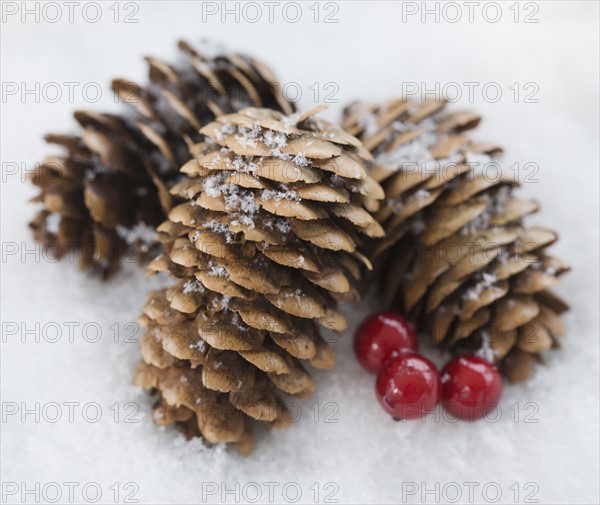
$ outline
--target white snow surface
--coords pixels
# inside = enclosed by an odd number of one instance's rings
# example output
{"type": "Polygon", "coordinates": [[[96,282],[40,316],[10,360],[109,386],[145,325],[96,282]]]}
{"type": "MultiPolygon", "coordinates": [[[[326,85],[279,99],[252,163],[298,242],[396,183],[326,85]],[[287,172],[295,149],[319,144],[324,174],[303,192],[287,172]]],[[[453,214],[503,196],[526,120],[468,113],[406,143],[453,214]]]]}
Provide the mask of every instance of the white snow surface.
{"type": "MultiPolygon", "coordinates": [[[[589,503],[599,503],[598,202],[598,2],[536,2],[538,23],[514,23],[511,2],[503,2],[500,22],[486,22],[478,9],[473,24],[464,18],[456,24],[413,15],[403,22],[401,2],[334,2],[336,23],[322,22],[334,9],[320,4],[320,21],[315,23],[313,3],[301,3],[302,19],[287,23],[276,6],[273,23],[268,22],[268,7],[260,2],[263,18],[255,23],[215,14],[203,20],[201,2],[136,2],[138,23],[114,23],[111,3],[102,2],[102,19],[96,23],[85,22],[78,10],[70,24],[66,5],[59,23],[10,16],[2,26],[2,82],[32,88],[58,82],[64,94],[58,102],[3,92],[1,120],[2,184],[2,236],[1,459],[2,503],[90,503],[101,490],[98,503],[126,503],[128,498],[143,503],[492,503],[500,491],[497,503],[589,503]],[[193,42],[204,36],[235,50],[251,52],[272,66],[283,83],[296,83],[302,94],[299,104],[303,111],[330,96],[334,101],[324,116],[337,120],[345,103],[359,98],[375,102],[401,94],[405,82],[435,90],[435,84],[481,82],[471,102],[466,89],[454,109],[473,109],[484,115],[475,137],[505,146],[507,164],[537,162],[537,183],[524,184],[523,194],[539,199],[543,210],[530,221],[558,229],[562,238],[551,250],[574,266],[557,291],[572,304],[562,349],[548,354],[547,362],[526,385],[505,386],[498,422],[456,423],[444,420],[440,409],[424,422],[394,422],[379,407],[374,396],[374,378],[361,370],[352,353],[352,333],[362,317],[378,308],[372,297],[347,309],[350,327],[335,345],[338,363],[332,372],[311,371],[319,387],[311,401],[296,402],[300,418],[288,431],[258,432],[255,454],[245,459],[222,447],[209,449],[197,442],[187,443],[175,430],[156,427],[151,421],[151,399],[131,385],[131,376],[140,356],[134,324],[149,290],[164,281],[145,278],[138,267],[128,263],[119,277],[107,284],[79,272],[74,261],[54,262],[39,252],[26,225],[35,208],[26,201],[37,193],[24,179],[25,171],[46,154],[59,151],[43,142],[44,132],[76,132],[72,109],[119,111],[108,88],[110,78],[120,76],[140,82],[145,80],[144,54],[171,59],[178,37],[193,42]],[[504,93],[497,103],[482,99],[482,85],[496,81],[504,93]],[[103,94],[95,104],[83,99],[82,88],[87,83],[99,83],[103,94]],[[529,82],[537,83],[539,103],[523,102],[529,82]],[[64,82],[79,82],[70,101],[64,82]],[[519,82],[520,98],[515,104],[510,86],[519,82]]],[[[441,366],[445,356],[429,349],[426,353],[441,366]]],[[[222,2],[204,2],[221,10],[222,2]]],[[[246,19],[257,15],[248,7],[246,19]]],[[[289,6],[288,18],[297,15],[289,6]]]]}

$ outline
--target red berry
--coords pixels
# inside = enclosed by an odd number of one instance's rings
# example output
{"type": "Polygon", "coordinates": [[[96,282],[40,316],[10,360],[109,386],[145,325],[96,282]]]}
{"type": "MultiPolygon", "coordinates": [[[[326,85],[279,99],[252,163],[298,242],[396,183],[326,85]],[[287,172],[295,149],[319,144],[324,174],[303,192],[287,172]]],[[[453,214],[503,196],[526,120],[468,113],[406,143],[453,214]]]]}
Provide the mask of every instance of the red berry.
{"type": "Polygon", "coordinates": [[[382,312],[371,316],[364,320],[356,332],[354,346],[358,360],[364,368],[373,373],[379,373],[384,363],[393,359],[406,350],[414,351],[418,350],[418,341],[412,325],[402,316],[391,312],[382,312]]]}
{"type": "Polygon", "coordinates": [[[440,399],[441,385],[439,374],[435,366],[428,359],[416,354],[402,354],[384,366],[378,376],[376,382],[376,393],[379,401],[385,410],[396,419],[415,419],[420,418],[432,410],[440,399]]]}
{"type": "Polygon", "coordinates": [[[459,419],[474,420],[483,417],[494,409],[501,396],[503,386],[501,377],[496,367],[486,360],[472,355],[456,357],[446,365],[442,372],[442,383],[443,387],[442,398],[443,405],[448,412],[459,419]]]}

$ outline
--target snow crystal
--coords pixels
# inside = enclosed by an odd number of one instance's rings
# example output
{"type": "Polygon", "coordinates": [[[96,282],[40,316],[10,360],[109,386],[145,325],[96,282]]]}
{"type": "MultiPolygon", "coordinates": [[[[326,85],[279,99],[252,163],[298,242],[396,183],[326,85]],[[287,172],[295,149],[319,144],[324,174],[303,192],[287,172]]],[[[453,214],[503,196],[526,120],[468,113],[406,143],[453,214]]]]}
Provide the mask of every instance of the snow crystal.
{"type": "Polygon", "coordinates": [[[411,123],[403,123],[402,121],[396,120],[391,124],[391,128],[396,132],[401,133],[409,131],[413,131],[416,129],[416,125],[411,123]]]}
{"type": "Polygon", "coordinates": [[[490,344],[490,338],[487,332],[483,331],[481,337],[481,348],[476,351],[475,355],[492,363],[496,362],[495,361],[495,355],[493,350],[490,344]]]}
{"type": "Polygon", "coordinates": [[[480,152],[476,153],[470,151],[466,153],[466,164],[472,165],[474,169],[479,166],[483,165],[490,162],[492,158],[489,154],[480,152]]]}
{"type": "Polygon", "coordinates": [[[401,145],[389,152],[384,152],[376,156],[376,163],[381,166],[390,170],[399,170],[408,168],[412,168],[417,164],[429,170],[432,168],[425,162],[435,163],[430,151],[430,149],[437,141],[439,137],[433,133],[426,132],[419,137],[405,144],[401,145]]]}
{"type": "Polygon", "coordinates": [[[225,268],[221,266],[215,264],[211,262],[209,262],[209,275],[219,277],[228,277],[228,274],[225,268]]]}
{"type": "Polygon", "coordinates": [[[482,276],[483,282],[487,284],[487,285],[491,285],[493,283],[497,280],[496,276],[490,273],[484,272],[482,272],[482,276]]]}
{"type": "Polygon", "coordinates": [[[331,183],[336,187],[344,186],[345,182],[345,180],[340,176],[336,174],[333,174],[329,176],[331,183]]]}
{"type": "MultiPolygon", "coordinates": [[[[205,221],[202,225],[203,228],[208,229],[217,233],[224,234],[230,233],[227,224],[219,222],[215,220],[208,220],[210,221],[205,221]]],[[[193,241],[198,240],[200,234],[197,230],[193,237],[193,241]]]]}
{"type": "Polygon", "coordinates": [[[183,294],[189,294],[194,292],[198,292],[202,293],[204,290],[204,288],[201,283],[197,280],[189,280],[184,283],[183,288],[183,294]]]}
{"type": "Polygon", "coordinates": [[[61,216],[58,212],[54,212],[47,215],[46,220],[46,230],[50,233],[55,235],[58,234],[60,222],[61,222],[61,216]]]}
{"type": "Polygon", "coordinates": [[[261,131],[260,125],[254,124],[252,130],[242,126],[238,126],[238,135],[235,136],[236,141],[242,146],[245,147],[256,148],[260,139],[259,135],[261,131]]]}
{"type": "Polygon", "coordinates": [[[416,167],[423,173],[433,172],[439,169],[442,164],[446,164],[450,162],[459,162],[460,158],[455,155],[444,160],[434,160],[430,150],[440,139],[440,135],[436,131],[437,125],[434,118],[430,117],[415,125],[402,123],[401,121],[397,121],[392,124],[392,128],[396,131],[401,133],[416,130],[423,131],[419,137],[397,147],[389,152],[384,151],[376,155],[376,164],[393,171],[406,170],[414,171],[416,167]]]}
{"type": "Polygon", "coordinates": [[[358,125],[363,129],[364,135],[368,137],[375,134],[380,130],[379,125],[377,117],[374,113],[368,113],[370,114],[365,114],[361,116],[358,120],[358,125]]]}
{"type": "Polygon", "coordinates": [[[504,208],[512,193],[512,188],[509,186],[501,186],[495,193],[493,197],[491,206],[490,211],[493,214],[497,214],[503,211],[504,208]]]}
{"type": "Polygon", "coordinates": [[[303,153],[298,153],[293,159],[293,161],[296,165],[304,167],[310,165],[310,161],[308,159],[303,153]]]}
{"type": "Polygon", "coordinates": [[[224,183],[225,179],[227,175],[225,172],[220,172],[220,173],[206,177],[203,182],[203,189],[209,197],[218,197],[223,194],[227,186],[234,186],[232,185],[228,185],[224,183]]]}
{"type": "Polygon", "coordinates": [[[413,233],[418,234],[422,233],[426,229],[426,225],[425,222],[421,216],[420,215],[416,218],[415,218],[411,226],[411,229],[413,233]]]}
{"type": "Polygon", "coordinates": [[[477,300],[483,291],[487,288],[491,287],[495,283],[497,279],[495,275],[485,272],[480,272],[475,277],[480,279],[477,284],[469,289],[464,293],[463,298],[467,300],[477,300]]]}
{"type": "Polygon", "coordinates": [[[465,162],[470,168],[468,175],[469,180],[472,180],[478,177],[483,177],[487,180],[490,180],[495,182],[499,181],[502,175],[502,170],[499,164],[495,159],[496,157],[486,153],[480,153],[466,152],[465,162]]]}
{"type": "Polygon", "coordinates": [[[222,127],[221,126],[220,132],[225,135],[230,135],[234,133],[236,129],[231,123],[227,122],[225,122],[222,127]]]}
{"type": "Polygon", "coordinates": [[[189,349],[196,349],[203,353],[207,351],[207,344],[204,340],[200,339],[199,341],[195,343],[189,344],[189,349]]]}
{"type": "Polygon", "coordinates": [[[226,295],[222,295],[220,302],[220,306],[223,311],[226,312],[229,310],[229,304],[231,300],[231,297],[226,295]]]}
{"type": "MultiPolygon", "coordinates": [[[[295,298],[300,299],[303,295],[303,290],[298,288],[292,292],[286,292],[284,296],[285,299],[295,298]]],[[[278,300],[277,300],[278,305],[282,301],[278,300]]]]}
{"type": "Polygon", "coordinates": [[[290,233],[291,229],[291,225],[287,220],[278,218],[274,220],[275,227],[278,231],[284,234],[290,233]]]}
{"type": "MultiPolygon", "coordinates": [[[[253,215],[261,208],[256,200],[254,194],[251,190],[242,189],[238,185],[224,182],[228,174],[225,172],[207,177],[203,183],[203,188],[208,196],[216,198],[223,197],[226,210],[236,218],[238,223],[242,223],[250,227],[254,226],[253,215]]],[[[214,230],[224,230],[218,226],[214,225],[214,230]]],[[[235,224],[234,220],[231,224],[235,224]]]]}
{"type": "Polygon", "coordinates": [[[116,226],[116,230],[118,235],[129,244],[134,244],[138,242],[145,244],[151,244],[157,242],[158,234],[154,227],[149,226],[141,221],[129,228],[119,225],[116,226]]]}
{"type": "Polygon", "coordinates": [[[284,133],[280,132],[275,132],[270,130],[266,130],[262,137],[264,143],[267,147],[271,149],[271,153],[273,156],[283,160],[289,160],[291,157],[291,155],[282,153],[280,150],[287,146],[287,137],[284,133]]]}
{"type": "Polygon", "coordinates": [[[475,234],[480,231],[489,228],[489,223],[491,216],[490,208],[486,208],[482,213],[466,224],[458,231],[459,235],[463,236],[467,236],[475,234]]]}
{"type": "Polygon", "coordinates": [[[274,200],[277,202],[284,200],[300,202],[302,200],[299,196],[296,191],[290,190],[286,191],[270,190],[263,190],[261,193],[261,198],[265,201],[274,200]]]}
{"type": "Polygon", "coordinates": [[[251,158],[246,157],[236,154],[233,160],[232,165],[234,169],[238,172],[245,173],[255,173],[259,168],[257,164],[253,162],[251,158]]]}
{"type": "Polygon", "coordinates": [[[229,211],[240,211],[246,214],[253,214],[257,212],[260,207],[256,200],[253,192],[241,190],[237,187],[238,189],[225,195],[225,199],[226,209],[229,211]]]}
{"type": "Polygon", "coordinates": [[[234,313],[231,320],[234,326],[238,329],[242,331],[248,331],[248,327],[244,325],[242,320],[238,313],[234,313]]]}
{"type": "Polygon", "coordinates": [[[429,191],[425,189],[420,189],[414,193],[413,198],[417,200],[423,200],[429,198],[431,195],[430,191],[429,191]]]}

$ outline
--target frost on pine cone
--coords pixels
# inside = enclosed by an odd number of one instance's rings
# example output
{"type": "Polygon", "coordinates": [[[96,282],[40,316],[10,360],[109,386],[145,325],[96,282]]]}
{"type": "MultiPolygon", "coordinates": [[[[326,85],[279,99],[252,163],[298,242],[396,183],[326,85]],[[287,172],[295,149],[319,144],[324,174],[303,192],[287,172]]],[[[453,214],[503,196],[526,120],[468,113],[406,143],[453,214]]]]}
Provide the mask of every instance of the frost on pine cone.
{"type": "Polygon", "coordinates": [[[172,205],[169,189],[180,176],[179,167],[189,159],[188,146],[203,139],[197,131],[218,115],[251,105],[270,107],[289,113],[293,112],[293,107],[283,99],[280,89],[269,69],[253,58],[233,54],[207,59],[187,44],[180,41],[181,62],[175,66],[147,57],[150,82],[145,88],[118,78],[111,85],[116,95],[133,108],[123,116],[79,111],[74,115],[82,130],[78,135],[47,135],[46,140],[63,148],[66,153],[48,157],[35,170],[31,181],[43,191],[33,200],[44,205],[30,225],[37,240],[60,256],[74,248],[81,250],[81,268],[96,266],[107,278],[117,270],[127,250],[131,250],[137,259],[142,259],[156,243],[154,229],[165,217],[172,205]]]}
{"type": "Polygon", "coordinates": [[[559,283],[558,277],[569,269],[566,264],[546,252],[547,247],[557,240],[556,232],[539,226],[525,226],[523,218],[539,209],[537,203],[517,197],[514,190],[519,184],[496,164],[501,148],[491,144],[473,142],[464,132],[477,126],[481,117],[467,112],[446,113],[442,100],[420,103],[399,99],[380,106],[354,104],[345,110],[344,129],[359,137],[376,159],[370,175],[384,187],[386,197],[376,217],[386,231],[386,239],[371,244],[369,256],[380,279],[382,293],[390,306],[408,314],[435,343],[456,352],[479,350],[496,361],[511,381],[526,380],[535,363],[542,361],[540,353],[559,344],[557,339],[566,332],[558,315],[569,307],[549,290],[559,283]]]}
{"type": "Polygon", "coordinates": [[[165,252],[149,264],[152,272],[167,271],[179,281],[170,288],[151,293],[141,320],[148,330],[141,342],[144,362],[136,369],[135,383],[159,394],[153,415],[156,424],[182,423],[189,436],[202,436],[208,443],[233,443],[244,455],[252,449],[251,420],[261,421],[269,427],[285,427],[291,418],[278,392],[302,398],[309,397],[315,386],[304,365],[328,369],[334,364],[334,353],[320,332],[337,333],[347,326],[344,318],[337,308],[337,302],[357,298],[356,284],[364,266],[370,268],[370,262],[358,251],[363,237],[381,237],[384,231],[367,210],[376,211],[384,191],[366,173],[364,160],[371,159],[358,140],[327,121],[313,117],[316,111],[296,117],[265,109],[248,108],[234,114],[222,116],[200,130],[209,140],[192,146],[193,159],[184,165],[181,171],[189,177],[173,186],[172,193],[186,201],[170,210],[169,219],[159,227],[165,252]]]}

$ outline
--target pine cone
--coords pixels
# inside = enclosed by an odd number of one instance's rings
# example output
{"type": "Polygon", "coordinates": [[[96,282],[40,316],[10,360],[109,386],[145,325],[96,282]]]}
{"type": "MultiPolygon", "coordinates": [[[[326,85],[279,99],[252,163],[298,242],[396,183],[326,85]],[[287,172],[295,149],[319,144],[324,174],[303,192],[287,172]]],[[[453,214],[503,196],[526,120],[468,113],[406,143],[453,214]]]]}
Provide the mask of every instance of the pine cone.
{"type": "Polygon", "coordinates": [[[193,159],[184,165],[181,171],[189,177],[174,186],[171,193],[187,201],[173,208],[167,221],[159,227],[166,252],[149,264],[152,272],[168,271],[179,281],[171,287],[151,294],[141,320],[148,330],[142,341],[143,362],[136,372],[135,383],[159,392],[154,418],[160,424],[182,423],[190,436],[202,436],[208,443],[233,443],[244,455],[252,449],[251,419],[260,421],[269,427],[285,427],[291,420],[279,392],[302,398],[310,396],[315,385],[303,366],[307,363],[317,368],[331,368],[335,362],[332,350],[318,329],[338,333],[346,327],[345,318],[337,308],[337,302],[357,298],[356,284],[363,268],[372,266],[358,250],[362,235],[381,238],[383,230],[366,209],[376,210],[384,191],[366,174],[365,161],[371,157],[358,140],[331,123],[312,117],[319,109],[297,117],[287,117],[273,110],[248,108],[235,114],[225,115],[200,130],[211,140],[192,146],[193,159]]]}
{"type": "Polygon", "coordinates": [[[83,130],[79,135],[48,135],[45,140],[63,147],[67,152],[59,156],[49,156],[34,172],[32,182],[43,190],[33,201],[43,203],[43,208],[30,224],[36,240],[47,246],[59,256],[74,248],[81,249],[81,268],[95,266],[107,278],[117,270],[127,250],[135,253],[133,258],[142,259],[156,245],[155,226],[162,222],[173,204],[169,189],[180,177],[179,167],[189,159],[188,145],[203,140],[198,130],[218,115],[251,105],[270,107],[290,114],[294,107],[284,100],[275,78],[264,64],[250,57],[232,54],[207,59],[184,42],[179,42],[182,62],[173,66],[148,57],[150,83],[144,88],[122,79],[113,80],[112,89],[124,102],[133,105],[133,110],[119,116],[81,111],[75,113],[75,118],[83,130]]]}
{"type": "Polygon", "coordinates": [[[375,165],[369,174],[383,186],[386,198],[376,217],[386,231],[386,239],[371,244],[369,256],[379,274],[381,289],[388,304],[408,314],[439,345],[456,352],[477,350],[497,362],[511,381],[520,381],[528,378],[535,363],[542,361],[540,353],[552,347],[558,347],[558,338],[566,332],[558,315],[569,307],[549,290],[569,268],[564,262],[547,254],[546,248],[557,240],[557,233],[546,228],[525,226],[522,218],[538,210],[538,203],[517,198],[514,190],[519,184],[507,175],[490,170],[490,163],[497,163],[501,149],[493,144],[472,142],[463,132],[477,126],[481,117],[468,112],[444,112],[445,102],[439,100],[420,103],[399,99],[380,106],[354,104],[345,110],[344,127],[348,132],[359,137],[375,157],[375,165]]]}

